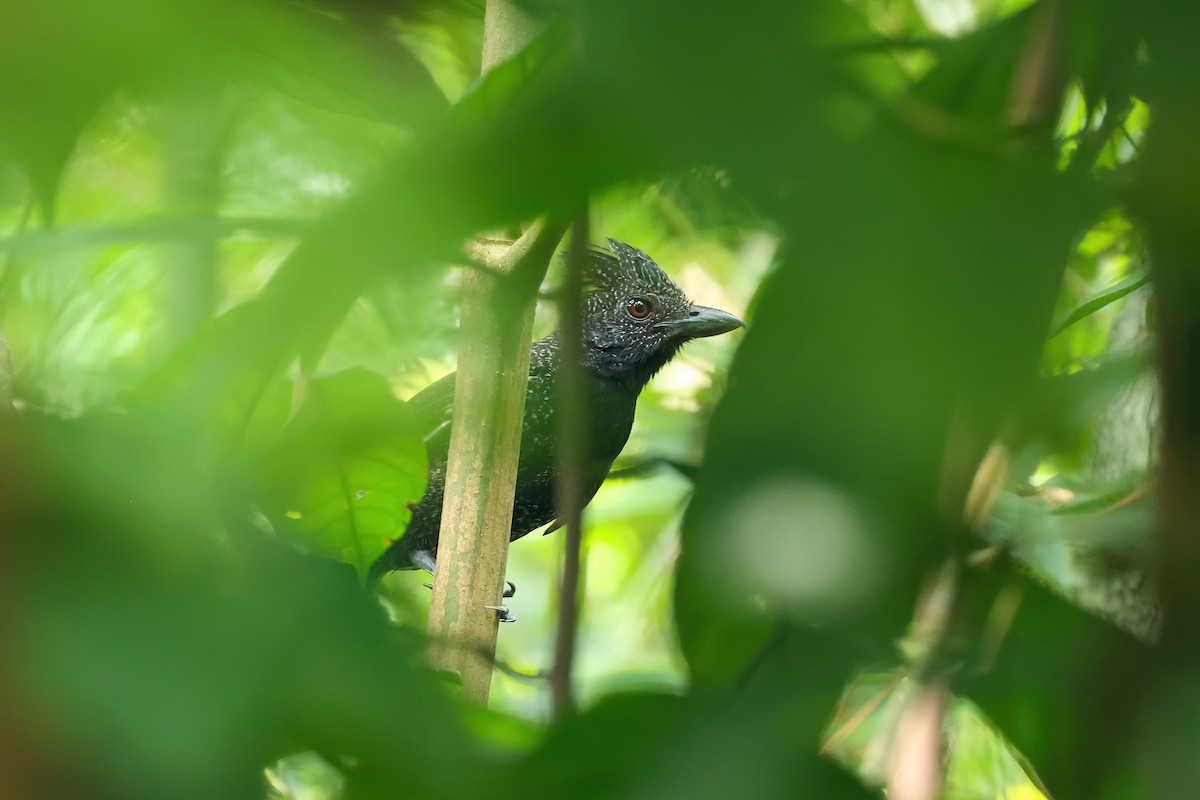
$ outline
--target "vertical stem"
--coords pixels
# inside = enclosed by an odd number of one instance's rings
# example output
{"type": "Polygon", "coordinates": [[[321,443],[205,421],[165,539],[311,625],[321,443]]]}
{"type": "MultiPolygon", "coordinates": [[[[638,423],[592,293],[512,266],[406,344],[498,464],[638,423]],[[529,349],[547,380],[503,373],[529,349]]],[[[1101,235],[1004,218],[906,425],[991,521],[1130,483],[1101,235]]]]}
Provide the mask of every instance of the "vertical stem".
{"type": "Polygon", "coordinates": [[[553,713],[557,719],[573,711],[572,676],[579,608],[580,561],[582,540],[582,509],[586,501],[584,481],[588,444],[587,406],[584,388],[582,327],[583,307],[583,269],[589,235],[586,210],[574,222],[568,257],[568,265],[560,300],[560,345],[555,387],[557,460],[556,505],[558,517],[565,527],[565,555],[563,565],[555,655],[551,678],[553,713]]]}
{"type": "Polygon", "coordinates": [[[1200,360],[1200,198],[1194,190],[1200,180],[1200,156],[1195,147],[1195,133],[1200,127],[1200,101],[1190,83],[1179,78],[1200,66],[1200,58],[1186,33],[1200,20],[1200,11],[1191,10],[1180,18],[1162,7],[1153,30],[1157,67],[1150,72],[1157,100],[1139,168],[1139,181],[1134,193],[1135,210],[1147,230],[1156,304],[1155,311],[1162,420],[1161,458],[1159,468],[1159,524],[1163,596],[1168,612],[1162,645],[1167,649],[1186,652],[1193,665],[1200,663],[1200,584],[1195,580],[1200,561],[1200,492],[1200,360]]]}
{"type": "Polygon", "coordinates": [[[1200,156],[1194,143],[1200,126],[1200,99],[1190,78],[1200,66],[1193,33],[1200,21],[1200,8],[1164,3],[1149,3],[1145,39],[1154,57],[1145,85],[1156,99],[1133,194],[1134,208],[1147,232],[1154,286],[1162,424],[1161,453],[1158,474],[1160,592],[1165,614],[1161,640],[1155,650],[1156,662],[1151,674],[1120,676],[1121,686],[1141,704],[1125,719],[1139,719],[1140,764],[1155,780],[1149,794],[1161,797],[1200,797],[1200,779],[1193,763],[1179,754],[1194,752],[1199,715],[1196,706],[1196,677],[1200,672],[1200,585],[1195,578],[1200,567],[1200,339],[1200,201],[1200,156]]]}
{"type": "MultiPolygon", "coordinates": [[[[528,375],[531,332],[537,288],[563,229],[535,224],[512,246],[497,271],[510,274],[504,278],[474,270],[464,271],[461,334],[452,431],[449,449],[436,572],[428,628],[434,642],[431,657],[435,665],[461,674],[463,698],[485,706],[489,696],[498,624],[497,613],[485,607],[502,602],[528,375]]],[[[486,7],[482,67],[484,72],[515,53],[534,37],[536,23],[510,0],[489,0],[486,7]]]]}
{"type": "Polygon", "coordinates": [[[470,270],[464,274],[459,363],[436,572],[428,629],[434,641],[431,659],[441,668],[458,672],[463,679],[462,696],[485,705],[489,694],[498,623],[496,613],[485,606],[500,604],[504,585],[529,366],[531,328],[537,289],[565,226],[535,223],[505,254],[492,273],[470,270]]]}
{"type": "MultiPolygon", "coordinates": [[[[233,105],[229,97],[208,93],[182,99],[169,107],[169,117],[163,134],[164,168],[162,193],[165,206],[170,213],[197,219],[211,218],[217,214],[221,192],[221,163],[233,119],[233,105]]],[[[166,258],[166,332],[161,344],[165,351],[172,350],[215,313],[218,297],[218,246],[215,238],[205,234],[170,243],[166,258]]]]}
{"type": "Polygon", "coordinates": [[[481,73],[486,73],[492,68],[514,55],[533,39],[540,28],[540,22],[529,14],[524,4],[510,0],[488,0],[485,10],[484,29],[481,62],[481,73]]]}
{"type": "MultiPolygon", "coordinates": [[[[0,414],[13,410],[13,373],[10,347],[4,334],[0,330],[0,414]]],[[[16,251],[9,251],[0,262],[0,312],[11,294],[19,294],[19,278],[16,272],[16,251]]],[[[24,203],[16,225],[10,236],[17,236],[26,231],[36,205],[35,193],[30,191],[24,203]]]]}
{"type": "Polygon", "coordinates": [[[455,398],[455,419],[451,435],[436,573],[428,629],[434,640],[433,661],[440,667],[461,673],[463,697],[484,706],[489,695],[498,621],[497,613],[485,607],[501,603],[510,532],[529,363],[529,349],[533,304],[506,312],[492,300],[500,293],[496,277],[470,270],[463,277],[462,328],[455,398]]]}
{"type": "Polygon", "coordinates": [[[10,349],[4,334],[0,330],[0,414],[12,410],[12,369],[10,349]]]}

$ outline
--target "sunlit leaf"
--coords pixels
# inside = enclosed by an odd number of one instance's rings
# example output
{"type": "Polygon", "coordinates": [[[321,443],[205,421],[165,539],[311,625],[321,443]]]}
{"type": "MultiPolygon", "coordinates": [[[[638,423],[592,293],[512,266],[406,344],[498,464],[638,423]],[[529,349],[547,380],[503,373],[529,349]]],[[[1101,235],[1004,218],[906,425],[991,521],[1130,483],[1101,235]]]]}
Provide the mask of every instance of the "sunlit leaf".
{"type": "Polygon", "coordinates": [[[375,374],[356,369],[306,382],[300,407],[272,447],[268,468],[270,491],[263,505],[279,532],[305,544],[315,553],[350,563],[364,576],[371,564],[404,529],[411,514],[409,506],[420,500],[425,486],[425,446],[411,422],[405,405],[394,397],[385,382],[375,374]]]}
{"type": "Polygon", "coordinates": [[[1149,279],[1146,274],[1135,274],[1127,277],[1116,284],[1102,290],[1055,321],[1051,328],[1048,338],[1052,338],[1080,320],[1111,304],[1133,292],[1147,283],[1149,279]]]}
{"type": "Polygon", "coordinates": [[[449,106],[425,69],[382,24],[383,19],[371,13],[369,6],[354,10],[341,19],[305,6],[280,4],[263,21],[255,38],[244,43],[257,58],[267,81],[281,91],[323,108],[388,123],[410,125],[428,124],[449,106]]]}

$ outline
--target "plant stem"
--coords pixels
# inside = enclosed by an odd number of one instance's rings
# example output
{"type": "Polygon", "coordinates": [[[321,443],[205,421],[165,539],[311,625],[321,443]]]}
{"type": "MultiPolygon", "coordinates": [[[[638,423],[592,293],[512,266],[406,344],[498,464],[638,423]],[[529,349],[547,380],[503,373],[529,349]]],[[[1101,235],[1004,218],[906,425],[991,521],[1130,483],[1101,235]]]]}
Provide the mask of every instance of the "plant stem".
{"type": "Polygon", "coordinates": [[[582,508],[586,501],[584,481],[588,443],[587,409],[584,393],[582,325],[583,305],[583,269],[588,239],[588,221],[586,211],[574,221],[568,257],[568,265],[560,300],[560,325],[561,337],[556,387],[556,430],[557,453],[556,512],[565,529],[565,552],[562,575],[555,656],[551,677],[553,711],[555,718],[562,718],[573,710],[572,672],[577,633],[582,535],[582,508]]]}

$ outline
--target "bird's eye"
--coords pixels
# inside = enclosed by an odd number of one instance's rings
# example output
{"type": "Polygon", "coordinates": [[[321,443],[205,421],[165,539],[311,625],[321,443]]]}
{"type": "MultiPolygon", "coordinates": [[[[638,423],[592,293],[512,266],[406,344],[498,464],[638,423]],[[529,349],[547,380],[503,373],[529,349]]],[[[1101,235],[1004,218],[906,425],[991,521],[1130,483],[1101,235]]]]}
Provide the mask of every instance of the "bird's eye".
{"type": "Polygon", "coordinates": [[[649,302],[640,298],[634,298],[629,301],[627,308],[628,314],[635,319],[641,320],[647,318],[651,312],[651,307],[649,302]]]}

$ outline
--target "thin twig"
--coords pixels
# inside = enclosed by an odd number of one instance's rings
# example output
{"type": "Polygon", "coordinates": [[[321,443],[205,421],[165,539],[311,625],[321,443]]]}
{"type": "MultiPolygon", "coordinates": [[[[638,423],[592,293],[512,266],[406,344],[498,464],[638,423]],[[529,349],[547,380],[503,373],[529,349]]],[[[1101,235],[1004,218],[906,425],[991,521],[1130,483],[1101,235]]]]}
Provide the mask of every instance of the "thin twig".
{"type": "Polygon", "coordinates": [[[547,669],[540,669],[534,672],[526,672],[515,667],[502,659],[496,658],[494,662],[495,668],[502,673],[517,680],[532,682],[538,682],[548,680],[552,677],[552,671],[547,669]]]}
{"type": "Polygon", "coordinates": [[[16,248],[4,249],[3,244],[15,239],[19,240],[25,235],[37,203],[35,193],[30,190],[23,202],[15,227],[6,239],[0,240],[0,301],[7,295],[9,286],[13,284],[13,274],[16,268],[13,262],[16,248]]]}
{"type": "Polygon", "coordinates": [[[556,485],[556,503],[559,520],[565,524],[566,532],[555,656],[551,679],[553,715],[560,719],[573,710],[571,685],[574,653],[576,645],[579,605],[580,564],[582,540],[582,508],[584,504],[584,473],[588,443],[583,367],[582,319],[583,309],[583,271],[588,243],[588,220],[586,211],[574,221],[563,290],[560,299],[560,346],[555,385],[558,474],[556,485]]]}
{"type": "Polygon", "coordinates": [[[2,330],[0,330],[0,414],[6,413],[12,410],[13,406],[12,381],[12,366],[9,346],[2,330]]]}
{"type": "Polygon", "coordinates": [[[529,672],[519,669],[487,649],[482,647],[472,646],[449,640],[443,640],[438,644],[447,649],[457,648],[478,658],[491,661],[496,670],[514,679],[523,681],[534,682],[548,681],[551,677],[553,671],[544,668],[529,672]]]}
{"type": "Polygon", "coordinates": [[[1012,626],[1025,594],[1018,584],[1004,586],[997,594],[989,611],[980,635],[979,655],[974,666],[975,672],[981,674],[990,672],[993,668],[1002,645],[1012,626]]]}
{"type": "Polygon", "coordinates": [[[1140,145],[1132,135],[1128,129],[1127,124],[1128,116],[1120,122],[1119,127],[1120,132],[1124,135],[1125,139],[1132,148],[1135,156],[1142,154],[1140,145]]]}

